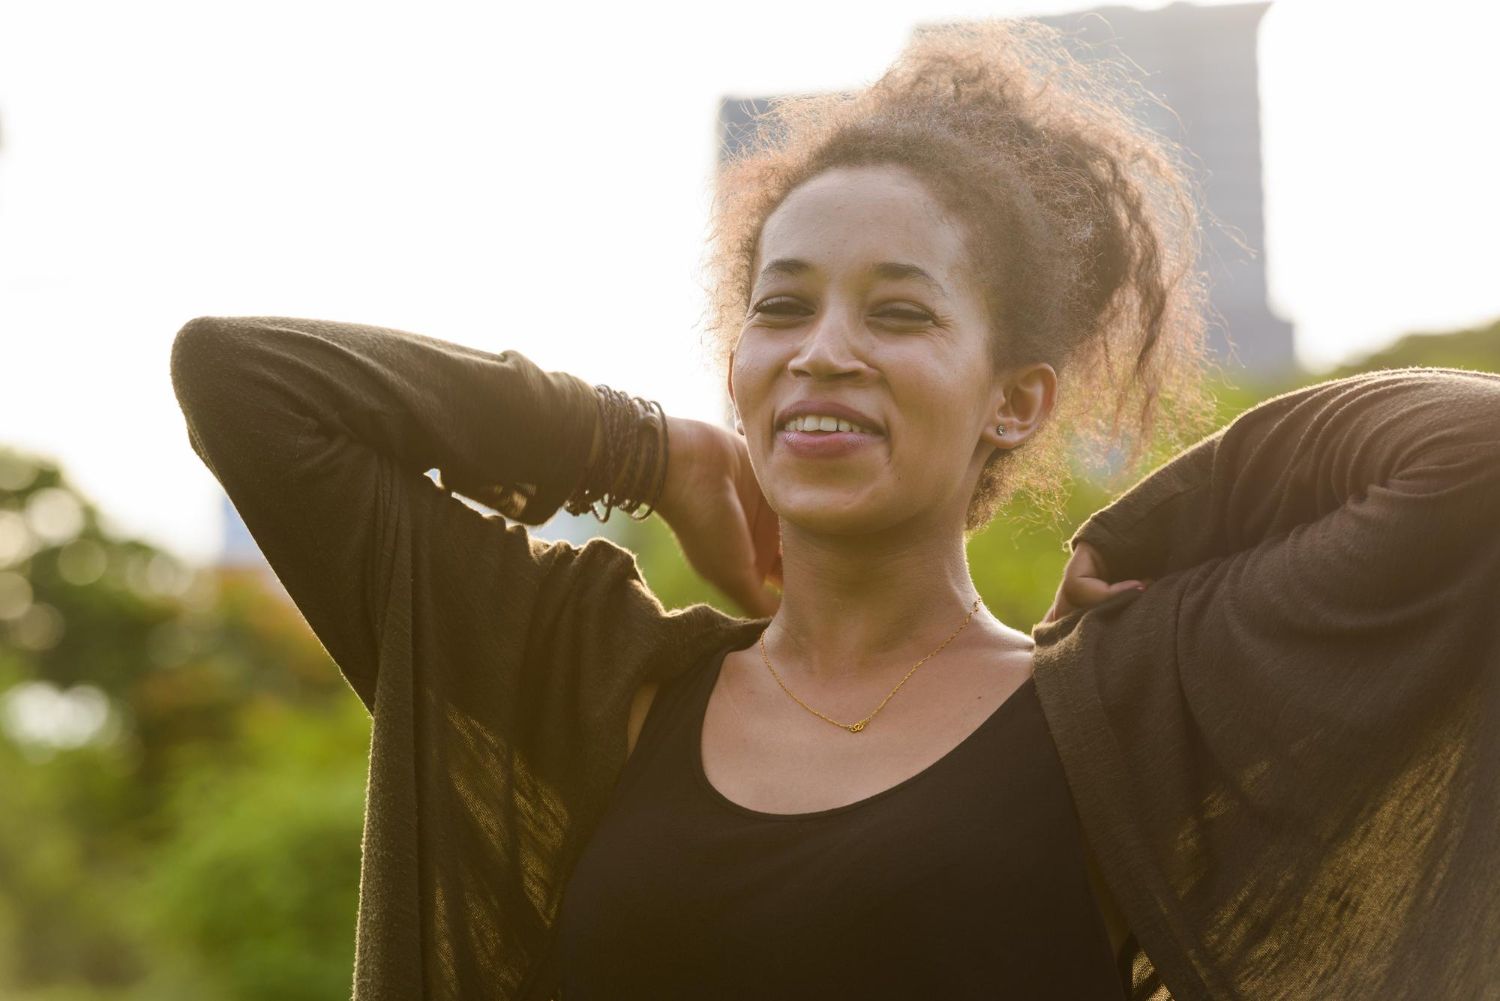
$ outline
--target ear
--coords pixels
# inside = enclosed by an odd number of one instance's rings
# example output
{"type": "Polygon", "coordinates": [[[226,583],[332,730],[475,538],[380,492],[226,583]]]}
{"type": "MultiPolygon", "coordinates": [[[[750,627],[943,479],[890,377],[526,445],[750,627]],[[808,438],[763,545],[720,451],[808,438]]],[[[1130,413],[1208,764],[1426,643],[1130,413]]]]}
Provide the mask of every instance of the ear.
{"type": "Polygon", "coordinates": [[[734,398],[734,389],[732,380],[734,353],[731,349],[726,375],[726,385],[734,418],[734,424],[736,433],[743,436],[745,434],[743,421],[738,412],[737,404],[734,398]]]}
{"type": "Polygon", "coordinates": [[[990,411],[988,425],[981,431],[981,438],[997,447],[1008,450],[1018,447],[1040,428],[1055,404],[1057,380],[1056,373],[1049,364],[1039,363],[1008,374],[1008,378],[1002,379],[998,388],[999,401],[990,411]],[[997,427],[1003,427],[1003,435],[997,431],[997,427]]]}

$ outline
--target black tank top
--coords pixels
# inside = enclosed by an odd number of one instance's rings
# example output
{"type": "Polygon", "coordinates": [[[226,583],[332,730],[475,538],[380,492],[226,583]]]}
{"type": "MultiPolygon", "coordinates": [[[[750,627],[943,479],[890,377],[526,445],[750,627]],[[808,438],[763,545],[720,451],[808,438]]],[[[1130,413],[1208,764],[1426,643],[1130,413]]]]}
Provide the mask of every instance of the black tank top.
{"type": "Polygon", "coordinates": [[[848,805],[798,814],[768,814],[737,805],[711,786],[702,767],[701,738],[705,708],[730,647],[660,687],[605,813],[571,872],[558,916],[557,1001],[862,999],[1050,999],[1118,1001],[1127,996],[1086,874],[1081,833],[1060,764],[1030,678],[961,743],[929,767],[892,787],[848,805]]]}

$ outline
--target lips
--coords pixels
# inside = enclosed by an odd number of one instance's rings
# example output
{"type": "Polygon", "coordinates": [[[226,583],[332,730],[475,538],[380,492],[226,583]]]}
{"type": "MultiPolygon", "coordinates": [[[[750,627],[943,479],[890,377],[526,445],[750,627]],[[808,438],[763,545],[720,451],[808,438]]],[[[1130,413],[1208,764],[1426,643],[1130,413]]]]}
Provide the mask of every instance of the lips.
{"type": "Polygon", "coordinates": [[[776,444],[787,449],[794,455],[801,457],[830,459],[850,455],[863,448],[873,446],[881,441],[882,436],[876,434],[856,432],[821,432],[779,431],[776,435],[776,444]]]}

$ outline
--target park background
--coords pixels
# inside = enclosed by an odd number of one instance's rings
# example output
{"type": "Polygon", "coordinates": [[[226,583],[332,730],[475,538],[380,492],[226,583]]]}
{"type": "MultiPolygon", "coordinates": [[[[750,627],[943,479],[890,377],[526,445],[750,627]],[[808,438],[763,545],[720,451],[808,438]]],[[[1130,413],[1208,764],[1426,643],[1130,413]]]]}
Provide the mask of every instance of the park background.
{"type": "MultiPolygon", "coordinates": [[[[515,348],[539,364],[660,400],[668,413],[724,422],[727,402],[696,339],[705,301],[698,276],[713,168],[744,115],[772,95],[850,88],[875,79],[919,24],[981,16],[1041,16],[1085,38],[1112,37],[1180,120],[1159,122],[1202,160],[1210,208],[1245,244],[1210,235],[1224,421],[1270,394],[1353,372],[1418,363],[1500,371],[1500,200],[1495,191],[1497,85],[1490,56],[1500,16],[1474,4],[1216,3],[1093,8],[1056,2],[807,4],[776,1],[748,6],[263,3],[0,3],[0,745],[0,998],[16,1001],[157,1001],[349,996],[369,718],[275,580],[218,484],[191,451],[168,377],[171,337],[195,315],[311,315],[408,329],[495,351],[515,348]]],[[[1061,526],[1013,508],[969,544],[972,569],[988,605],[1003,621],[1027,629],[1052,602],[1070,529],[1111,495],[1080,475],[1061,526]]],[[[558,516],[534,533],[579,542],[600,533],[637,552],[646,581],[670,608],[702,601],[741,611],[693,576],[662,521],[558,516]]]]}

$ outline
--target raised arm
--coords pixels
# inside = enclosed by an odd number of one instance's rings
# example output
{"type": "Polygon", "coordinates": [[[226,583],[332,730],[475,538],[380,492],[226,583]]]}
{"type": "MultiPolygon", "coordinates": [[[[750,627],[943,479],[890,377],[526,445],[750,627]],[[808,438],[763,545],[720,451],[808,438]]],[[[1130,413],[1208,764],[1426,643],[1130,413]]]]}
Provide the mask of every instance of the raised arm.
{"type": "Polygon", "coordinates": [[[393,535],[400,527],[427,533],[428,560],[447,560],[446,573],[463,573],[461,546],[485,534],[493,550],[468,554],[478,587],[484,564],[496,570],[486,583],[524,593],[539,586],[548,559],[562,555],[516,527],[477,526],[482,517],[423,474],[437,467],[446,488],[498,508],[523,484],[531,496],[516,519],[538,525],[554,513],[581,477],[598,421],[592,386],[565,372],[544,372],[517,351],[492,353],[409,332],[350,323],[283,317],[201,317],[184,325],[172,345],[171,374],[193,448],[222,484],[265,557],[365,705],[373,705],[381,621],[390,587],[393,535]]]}
{"type": "Polygon", "coordinates": [[[1475,986],[1500,972],[1481,930],[1500,922],[1500,899],[1492,890],[1497,814],[1494,787],[1500,633],[1500,375],[1452,369],[1406,368],[1327,381],[1267,400],[1164,464],[1083,524],[1073,537],[1098,549],[1110,580],[1151,577],[1148,591],[1125,592],[1036,628],[1038,686],[1093,849],[1142,946],[1177,997],[1474,996],[1475,986]]]}
{"type": "Polygon", "coordinates": [[[1290,391],[1256,406],[1162,466],[1082,524],[1070,541],[1091,543],[1103,557],[1111,578],[1156,578],[1278,541],[1242,570],[1276,576],[1283,609],[1297,619],[1312,616],[1309,625],[1344,635],[1350,623],[1329,621],[1329,610],[1391,607],[1451,583],[1447,578],[1488,541],[1475,538],[1484,516],[1493,516],[1500,486],[1500,375],[1446,368],[1406,368],[1367,373],[1290,391]]]}
{"type": "Polygon", "coordinates": [[[625,760],[631,700],[644,683],[676,675],[731,641],[743,646],[763,623],[732,619],[706,603],[667,611],[646,585],[631,552],[600,536],[582,545],[533,539],[522,525],[473,508],[448,490],[503,508],[519,493],[518,520],[540,524],[572,493],[593,439],[597,410],[593,388],[567,373],[545,373],[513,350],[496,354],[394,329],[310,319],[241,317],[194,319],[176,336],[171,371],[193,447],[222,483],[276,573],[373,717],[354,990],[359,997],[520,996],[517,980],[537,975],[564,884],[559,877],[603,812],[625,760]],[[442,488],[423,473],[441,472],[442,488]]]}

